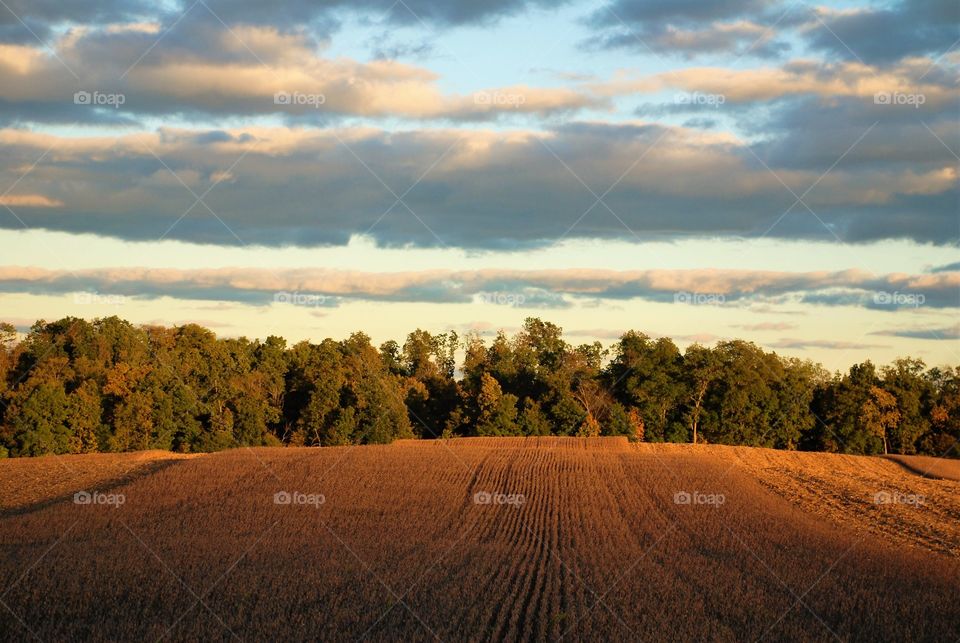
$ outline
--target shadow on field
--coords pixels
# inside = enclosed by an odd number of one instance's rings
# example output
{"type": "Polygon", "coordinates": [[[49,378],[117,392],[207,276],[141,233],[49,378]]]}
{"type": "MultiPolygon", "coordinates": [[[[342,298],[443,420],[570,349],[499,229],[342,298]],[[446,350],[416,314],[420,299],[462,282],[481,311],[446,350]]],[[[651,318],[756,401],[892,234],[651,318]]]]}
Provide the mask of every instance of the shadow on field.
{"type": "MultiPolygon", "coordinates": [[[[96,492],[108,493],[137,480],[154,474],[172,465],[184,462],[185,460],[175,459],[151,461],[118,476],[114,476],[94,485],[96,492]]],[[[11,517],[28,515],[63,502],[72,502],[76,493],[84,489],[77,488],[50,498],[18,507],[8,508],[0,508],[0,519],[11,517]]],[[[87,491],[94,491],[93,487],[87,491]]]]}
{"type": "Polygon", "coordinates": [[[953,460],[923,456],[888,455],[883,458],[895,463],[907,471],[924,478],[955,481],[960,483],[960,460],[953,460]]]}

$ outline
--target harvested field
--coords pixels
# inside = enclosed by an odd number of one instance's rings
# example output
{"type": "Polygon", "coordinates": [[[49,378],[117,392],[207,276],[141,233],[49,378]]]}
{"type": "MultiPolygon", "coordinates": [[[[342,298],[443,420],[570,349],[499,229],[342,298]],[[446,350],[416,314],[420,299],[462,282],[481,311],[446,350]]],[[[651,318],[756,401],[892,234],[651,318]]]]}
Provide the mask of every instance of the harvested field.
{"type": "Polygon", "coordinates": [[[945,479],[955,481],[960,481],[960,460],[939,458],[927,456],[910,456],[892,455],[887,457],[905,467],[914,473],[926,477],[945,479]]]}
{"type": "Polygon", "coordinates": [[[888,458],[805,452],[791,452],[735,446],[658,444],[643,443],[633,446],[642,453],[686,455],[698,455],[711,458],[750,473],[763,486],[807,513],[822,517],[842,529],[913,547],[937,551],[960,559],[960,485],[948,478],[924,478],[917,474],[928,470],[950,475],[960,462],[917,456],[892,456],[888,458]],[[910,467],[896,462],[894,458],[913,463],[910,467]]]}
{"type": "Polygon", "coordinates": [[[39,505],[72,497],[73,493],[82,489],[106,490],[140,475],[145,475],[179,460],[198,456],[156,450],[123,454],[111,454],[101,453],[82,455],[49,456],[36,458],[14,458],[0,462],[0,515],[20,512],[39,505]]]}
{"type": "MultiPolygon", "coordinates": [[[[960,535],[959,482],[920,478],[890,460],[707,446],[629,444],[616,440],[506,438],[397,443],[392,446],[242,449],[179,461],[113,486],[123,504],[42,503],[0,519],[0,636],[9,640],[111,639],[556,640],[956,640],[960,629],[960,535]],[[887,491],[896,502],[873,504],[874,494],[887,491]],[[903,504],[911,496],[923,496],[923,504],[903,504]]],[[[41,485],[45,474],[0,463],[2,484],[41,485]]],[[[66,493],[58,481],[48,499],[66,493]]]]}

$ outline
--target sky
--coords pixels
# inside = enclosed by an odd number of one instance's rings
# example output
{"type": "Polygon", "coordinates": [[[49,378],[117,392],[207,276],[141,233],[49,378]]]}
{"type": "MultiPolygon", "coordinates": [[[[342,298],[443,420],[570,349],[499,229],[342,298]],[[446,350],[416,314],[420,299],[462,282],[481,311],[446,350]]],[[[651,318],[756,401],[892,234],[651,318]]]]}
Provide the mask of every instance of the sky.
{"type": "Polygon", "coordinates": [[[0,318],[25,331],[39,318],[119,316],[138,324],[202,323],[221,335],[320,340],[362,330],[378,342],[402,338],[415,328],[492,336],[535,315],[561,325],[569,341],[613,343],[628,328],[671,338],[681,346],[740,338],[839,370],[868,358],[882,364],[908,354],[934,365],[960,363],[960,75],[960,4],[953,0],[808,2],[784,0],[598,0],[591,2],[544,0],[382,0],[342,1],[164,0],[3,0],[0,13],[0,318]]]}

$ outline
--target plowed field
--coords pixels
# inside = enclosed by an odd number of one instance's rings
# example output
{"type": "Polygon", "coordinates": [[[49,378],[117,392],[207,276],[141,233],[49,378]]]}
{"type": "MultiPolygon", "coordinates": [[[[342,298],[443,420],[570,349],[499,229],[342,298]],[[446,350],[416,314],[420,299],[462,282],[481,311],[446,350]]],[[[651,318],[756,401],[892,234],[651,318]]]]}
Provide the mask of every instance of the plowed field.
{"type": "Polygon", "coordinates": [[[957,640],[960,635],[960,482],[921,476],[893,460],[722,447],[632,444],[617,439],[519,438],[402,442],[390,446],[242,449],[136,468],[117,477],[116,462],[139,455],[113,456],[93,467],[84,458],[0,461],[0,489],[30,488],[2,506],[0,517],[0,637],[9,640],[406,640],[859,640],[957,640]],[[65,482],[61,469],[84,469],[65,482]]]}

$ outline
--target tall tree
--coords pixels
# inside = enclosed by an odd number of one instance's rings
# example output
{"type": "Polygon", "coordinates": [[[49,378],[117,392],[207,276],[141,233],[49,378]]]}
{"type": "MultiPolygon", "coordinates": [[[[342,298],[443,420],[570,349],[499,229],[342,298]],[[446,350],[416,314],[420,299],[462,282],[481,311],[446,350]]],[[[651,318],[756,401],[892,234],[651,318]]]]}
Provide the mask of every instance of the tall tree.
{"type": "Polygon", "coordinates": [[[684,354],[683,367],[684,377],[686,381],[687,407],[686,417],[690,427],[691,440],[694,444],[698,442],[698,432],[705,402],[710,386],[716,382],[721,373],[721,363],[717,355],[710,349],[695,343],[689,346],[684,354]]]}
{"type": "Polygon", "coordinates": [[[868,396],[861,409],[861,421],[864,427],[869,433],[878,437],[882,440],[884,454],[889,453],[888,444],[888,437],[893,429],[900,423],[902,417],[897,405],[897,401],[894,396],[879,386],[871,386],[868,396]]]}

